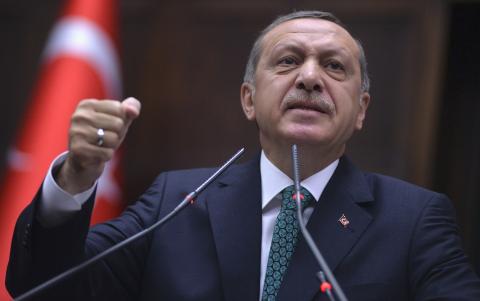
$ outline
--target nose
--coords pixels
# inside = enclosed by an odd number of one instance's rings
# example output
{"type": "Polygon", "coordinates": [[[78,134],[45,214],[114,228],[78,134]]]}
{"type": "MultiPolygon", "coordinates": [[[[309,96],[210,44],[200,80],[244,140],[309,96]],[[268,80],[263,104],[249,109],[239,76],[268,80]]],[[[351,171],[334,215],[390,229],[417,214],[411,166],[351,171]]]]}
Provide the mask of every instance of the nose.
{"type": "Polygon", "coordinates": [[[306,90],[307,92],[311,92],[316,91],[321,92],[323,89],[323,84],[320,67],[315,61],[311,60],[303,62],[304,63],[299,70],[299,73],[295,81],[295,85],[297,89],[306,90]]]}

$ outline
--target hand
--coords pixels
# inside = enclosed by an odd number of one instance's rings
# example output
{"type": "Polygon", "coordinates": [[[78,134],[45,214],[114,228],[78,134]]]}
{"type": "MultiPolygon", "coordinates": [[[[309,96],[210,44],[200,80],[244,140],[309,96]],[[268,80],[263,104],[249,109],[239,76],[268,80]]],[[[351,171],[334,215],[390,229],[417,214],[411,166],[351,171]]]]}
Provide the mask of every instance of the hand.
{"type": "Polygon", "coordinates": [[[56,179],[61,188],[73,195],[86,190],[98,179],[103,171],[106,162],[112,158],[116,150],[120,145],[124,138],[132,121],[138,117],[140,113],[141,105],[137,99],[130,97],[121,102],[113,100],[105,100],[87,99],[80,102],[72,116],[69,132],[69,152],[65,162],[56,176],[56,179]],[[104,136],[103,143],[100,147],[97,142],[99,138],[97,132],[100,128],[104,130],[104,136]]]}

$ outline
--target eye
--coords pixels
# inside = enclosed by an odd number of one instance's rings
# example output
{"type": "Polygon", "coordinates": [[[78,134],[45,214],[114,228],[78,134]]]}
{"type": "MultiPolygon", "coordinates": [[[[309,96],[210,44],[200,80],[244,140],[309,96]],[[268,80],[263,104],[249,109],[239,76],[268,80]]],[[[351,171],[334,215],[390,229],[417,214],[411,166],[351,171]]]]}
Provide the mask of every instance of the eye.
{"type": "Polygon", "coordinates": [[[340,71],[344,71],[345,69],[343,65],[339,62],[335,61],[331,61],[326,64],[326,68],[331,69],[329,70],[340,71]]]}
{"type": "Polygon", "coordinates": [[[337,60],[332,59],[332,60],[327,61],[324,66],[325,70],[329,76],[336,80],[341,81],[345,80],[347,76],[347,68],[344,64],[337,60]]]}
{"type": "Polygon", "coordinates": [[[279,65],[295,65],[297,64],[297,60],[293,57],[285,57],[281,59],[278,62],[279,65]]]}

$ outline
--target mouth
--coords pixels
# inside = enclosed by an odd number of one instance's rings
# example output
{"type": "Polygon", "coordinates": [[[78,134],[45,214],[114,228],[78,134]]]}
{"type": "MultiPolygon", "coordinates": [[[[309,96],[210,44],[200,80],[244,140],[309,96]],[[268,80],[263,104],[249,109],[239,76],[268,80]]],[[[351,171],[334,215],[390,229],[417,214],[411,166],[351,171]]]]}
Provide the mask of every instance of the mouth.
{"type": "Polygon", "coordinates": [[[324,114],[329,114],[329,111],[321,106],[315,103],[305,103],[301,102],[303,103],[293,103],[289,104],[286,108],[287,112],[289,110],[296,110],[311,111],[318,112],[324,114]]]}

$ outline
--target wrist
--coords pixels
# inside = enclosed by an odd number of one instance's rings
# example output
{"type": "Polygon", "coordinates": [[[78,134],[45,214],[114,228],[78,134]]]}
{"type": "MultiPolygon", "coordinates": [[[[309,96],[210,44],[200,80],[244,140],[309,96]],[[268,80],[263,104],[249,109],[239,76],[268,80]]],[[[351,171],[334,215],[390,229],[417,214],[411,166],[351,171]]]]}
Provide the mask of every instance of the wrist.
{"type": "Polygon", "coordinates": [[[104,163],[86,168],[76,164],[74,160],[69,156],[60,167],[57,172],[52,173],[55,180],[61,188],[72,195],[80,193],[87,190],[94,185],[94,184],[100,176],[103,170],[104,163]]]}

